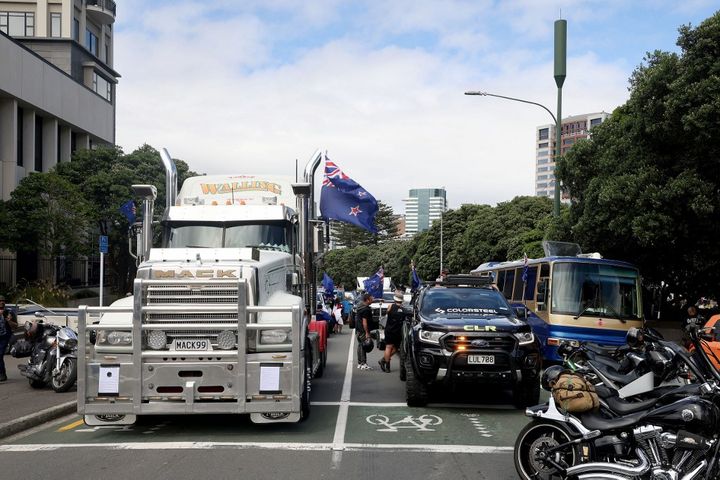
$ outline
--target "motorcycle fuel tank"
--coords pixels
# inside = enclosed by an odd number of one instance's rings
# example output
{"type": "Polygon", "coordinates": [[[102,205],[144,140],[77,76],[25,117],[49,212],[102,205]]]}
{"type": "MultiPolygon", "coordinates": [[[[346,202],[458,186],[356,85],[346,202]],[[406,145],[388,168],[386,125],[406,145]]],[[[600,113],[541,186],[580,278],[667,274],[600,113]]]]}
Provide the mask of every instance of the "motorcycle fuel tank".
{"type": "Polygon", "coordinates": [[[720,412],[717,406],[711,402],[703,399],[697,396],[690,396],[651,411],[642,419],[646,422],[663,426],[670,426],[697,432],[713,432],[717,431],[720,412]]]}

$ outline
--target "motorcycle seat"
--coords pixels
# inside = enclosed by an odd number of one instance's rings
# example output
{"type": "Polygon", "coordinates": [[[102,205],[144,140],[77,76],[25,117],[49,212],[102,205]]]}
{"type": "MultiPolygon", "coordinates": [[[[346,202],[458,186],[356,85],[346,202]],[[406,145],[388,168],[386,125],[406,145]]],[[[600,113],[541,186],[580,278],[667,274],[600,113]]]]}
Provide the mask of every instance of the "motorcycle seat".
{"type": "Polygon", "coordinates": [[[616,371],[620,370],[621,366],[619,362],[609,357],[591,350],[586,350],[586,355],[589,361],[594,362],[594,364],[601,364],[609,367],[616,371]]]}
{"type": "Polygon", "coordinates": [[[611,381],[616,382],[621,385],[618,386],[624,386],[640,377],[635,371],[632,371],[627,374],[622,374],[618,372],[613,368],[606,365],[602,363],[593,361],[592,365],[611,381]]]}
{"type": "Polygon", "coordinates": [[[618,350],[618,347],[613,347],[605,346],[593,343],[585,343],[584,345],[586,349],[595,353],[599,355],[612,356],[616,354],[618,350]]]}
{"type": "Polygon", "coordinates": [[[609,408],[614,412],[620,415],[626,415],[647,410],[654,406],[658,400],[657,398],[651,398],[635,402],[631,402],[623,400],[616,396],[611,396],[604,399],[609,408]]]}
{"type": "Polygon", "coordinates": [[[604,432],[610,430],[617,430],[624,429],[637,423],[646,413],[645,411],[641,411],[616,418],[604,418],[599,413],[593,412],[584,413],[578,417],[584,426],[590,430],[600,430],[604,432]]]}

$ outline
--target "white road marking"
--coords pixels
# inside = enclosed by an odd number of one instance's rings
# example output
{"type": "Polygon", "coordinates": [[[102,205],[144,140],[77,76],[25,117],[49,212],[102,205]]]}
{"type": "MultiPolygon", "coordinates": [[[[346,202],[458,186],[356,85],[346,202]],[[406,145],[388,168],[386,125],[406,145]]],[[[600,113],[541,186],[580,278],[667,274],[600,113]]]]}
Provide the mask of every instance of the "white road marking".
{"type": "MultiPolygon", "coordinates": [[[[392,408],[401,407],[407,407],[407,404],[404,402],[391,402],[385,403],[363,402],[347,402],[348,405],[352,407],[388,407],[392,408]]],[[[311,405],[318,406],[337,406],[342,404],[344,402],[336,401],[322,401],[318,402],[311,402],[311,405]]]]}
{"type": "Polygon", "coordinates": [[[332,446],[333,453],[332,458],[331,469],[338,469],[342,459],[342,451],[345,447],[344,442],[347,424],[351,392],[353,368],[353,359],[355,339],[351,337],[348,352],[344,381],[339,406],[332,446]]]}
{"type": "MultiPolygon", "coordinates": [[[[220,448],[231,449],[258,449],[302,451],[316,451],[323,450],[334,451],[334,443],[267,443],[245,442],[138,442],[136,443],[88,443],[66,444],[6,444],[0,445],[0,452],[28,452],[53,451],[67,449],[84,449],[93,448],[109,450],[196,450],[220,448]]],[[[376,444],[342,443],[344,450],[349,451],[378,450],[398,450],[406,452],[449,453],[480,453],[484,454],[501,453],[511,453],[514,447],[508,446],[447,445],[425,444],[376,444]]]]}

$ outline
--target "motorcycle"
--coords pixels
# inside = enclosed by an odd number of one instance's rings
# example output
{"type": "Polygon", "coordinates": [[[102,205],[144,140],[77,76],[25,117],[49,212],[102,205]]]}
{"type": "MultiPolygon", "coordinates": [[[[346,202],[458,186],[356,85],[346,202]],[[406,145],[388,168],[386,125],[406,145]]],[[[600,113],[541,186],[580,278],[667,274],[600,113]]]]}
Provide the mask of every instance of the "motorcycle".
{"type": "Polygon", "coordinates": [[[514,449],[514,461],[518,474],[525,480],[560,478],[618,480],[622,479],[675,480],[711,479],[720,478],[720,375],[711,362],[701,345],[702,340],[695,329],[688,332],[699,354],[696,360],[680,354],[697,383],[678,387],[687,391],[682,395],[671,392],[660,395],[628,413],[608,412],[605,404],[597,410],[580,413],[562,412],[552,395],[546,404],[529,408],[525,414],[533,419],[519,434],[514,449]],[[695,362],[703,362],[702,370],[695,362]]]}
{"type": "Polygon", "coordinates": [[[29,321],[24,323],[24,338],[15,344],[10,354],[18,358],[28,357],[27,363],[18,366],[21,374],[27,378],[31,387],[38,389],[43,388],[49,384],[55,392],[66,392],[74,385],[77,377],[77,354],[78,338],[76,333],[70,327],[44,323],[42,314],[36,314],[38,318],[33,321],[29,321]]]}

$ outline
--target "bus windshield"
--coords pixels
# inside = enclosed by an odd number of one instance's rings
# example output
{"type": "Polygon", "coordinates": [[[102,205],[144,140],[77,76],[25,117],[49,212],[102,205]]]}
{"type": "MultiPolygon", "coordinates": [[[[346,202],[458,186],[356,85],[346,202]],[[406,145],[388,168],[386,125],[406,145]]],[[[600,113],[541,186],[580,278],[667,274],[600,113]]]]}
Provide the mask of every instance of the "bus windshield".
{"type": "Polygon", "coordinates": [[[552,313],[579,316],[587,316],[616,318],[621,319],[641,319],[637,288],[638,272],[631,268],[600,264],[568,263],[554,263],[552,275],[552,313]]]}
{"type": "Polygon", "coordinates": [[[287,227],[280,223],[262,224],[211,225],[183,224],[170,224],[167,247],[172,248],[236,248],[253,247],[286,252],[290,252],[290,241],[287,227]]]}

